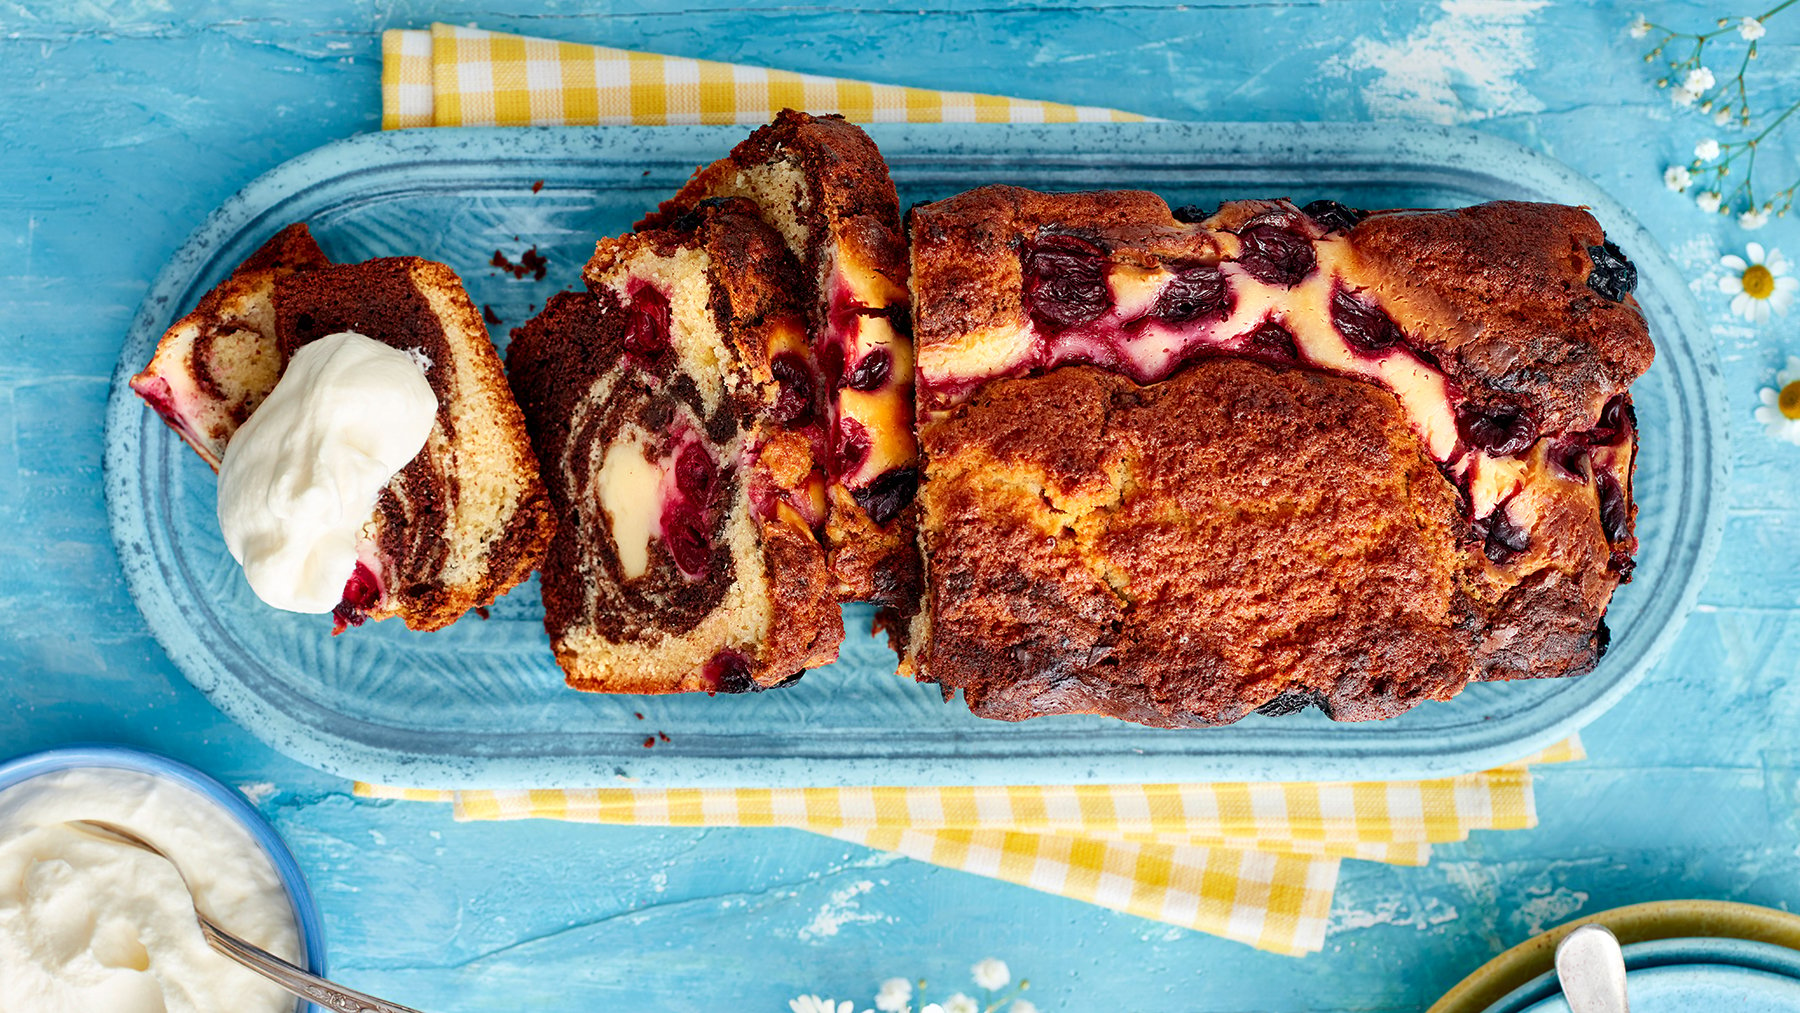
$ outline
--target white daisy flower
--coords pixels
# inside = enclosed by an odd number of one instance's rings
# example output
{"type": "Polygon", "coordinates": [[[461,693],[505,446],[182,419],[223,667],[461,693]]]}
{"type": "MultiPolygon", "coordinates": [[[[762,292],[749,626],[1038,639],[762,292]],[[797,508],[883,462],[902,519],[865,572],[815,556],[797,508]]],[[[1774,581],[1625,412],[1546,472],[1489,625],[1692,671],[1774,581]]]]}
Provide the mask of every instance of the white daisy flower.
{"type": "Polygon", "coordinates": [[[1675,192],[1683,192],[1691,186],[1693,181],[1690,171],[1684,166],[1674,165],[1666,169],[1663,178],[1666,187],[1675,192]]]}
{"type": "Polygon", "coordinates": [[[1765,211],[1755,208],[1751,208],[1741,213],[1738,217],[1739,226],[1746,230],[1754,230],[1762,228],[1767,224],[1769,217],[1765,211]]]}
{"type": "Polygon", "coordinates": [[[1716,139],[1708,138],[1697,144],[1694,150],[1695,157],[1701,161],[1706,162],[1711,161],[1719,157],[1721,150],[1720,144],[1716,139]]]}
{"type": "Polygon", "coordinates": [[[893,977],[883,981],[875,1000],[876,1008],[884,1013],[903,1013],[911,999],[913,994],[913,985],[907,978],[893,977]]]}
{"type": "Polygon", "coordinates": [[[1745,16],[1740,21],[1737,28],[1739,34],[1744,40],[1753,42],[1764,36],[1766,30],[1761,22],[1753,17],[1745,16]]]}
{"type": "Polygon", "coordinates": [[[1768,436],[1800,445],[1800,357],[1791,356],[1787,359],[1786,368],[1777,372],[1775,388],[1762,388],[1758,393],[1762,404],[1755,409],[1755,418],[1764,425],[1768,436]]]}
{"type": "Polygon", "coordinates": [[[1713,72],[1708,68],[1702,66],[1689,71],[1684,79],[1681,88],[1697,96],[1702,95],[1713,89],[1716,82],[1713,72]]]}
{"type": "Polygon", "coordinates": [[[789,1000],[789,1006],[792,1013],[854,1013],[853,1003],[849,1001],[837,1003],[830,999],[825,999],[809,994],[789,1000]]]}
{"type": "Polygon", "coordinates": [[[1643,38],[1647,36],[1650,30],[1650,25],[1643,14],[1639,12],[1628,26],[1628,33],[1633,38],[1643,38]]]}
{"type": "Polygon", "coordinates": [[[1720,126],[1724,126],[1730,123],[1732,119],[1732,109],[1728,106],[1717,108],[1713,115],[1713,120],[1716,125],[1720,126]]]}
{"type": "Polygon", "coordinates": [[[1009,968],[1003,961],[990,957],[979,962],[970,969],[975,986],[991,992],[1003,988],[1011,981],[1009,968]]]}
{"type": "Polygon", "coordinates": [[[1015,999],[1008,1009],[1008,1013],[1038,1013],[1038,1008],[1028,1000],[1022,999],[1015,999]]]}
{"type": "Polygon", "coordinates": [[[1800,279],[1789,277],[1789,264],[1779,250],[1771,249],[1767,251],[1758,243],[1748,243],[1745,257],[1729,255],[1721,257],[1720,264],[1729,272],[1719,280],[1720,291],[1732,296],[1731,311],[1736,315],[1759,325],[1770,318],[1771,310],[1785,316],[1800,291],[1800,279]]]}
{"type": "Polygon", "coordinates": [[[1721,204],[1721,195],[1715,192],[1702,192],[1696,196],[1695,201],[1698,207],[1704,212],[1710,214],[1719,212],[1721,204]]]}
{"type": "Polygon", "coordinates": [[[958,992],[946,999],[942,1007],[943,1013],[980,1013],[980,1008],[976,1000],[966,994],[958,992]]]}

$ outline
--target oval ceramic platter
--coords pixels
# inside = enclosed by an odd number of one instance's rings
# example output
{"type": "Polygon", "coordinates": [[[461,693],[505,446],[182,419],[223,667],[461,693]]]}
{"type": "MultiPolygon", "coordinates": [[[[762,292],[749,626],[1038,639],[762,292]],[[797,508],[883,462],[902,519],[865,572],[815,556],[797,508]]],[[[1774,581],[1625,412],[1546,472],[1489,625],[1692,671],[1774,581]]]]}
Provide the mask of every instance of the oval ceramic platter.
{"type": "Polygon", "coordinates": [[[1419,778],[1474,770],[1519,758],[1564,737],[1617,701],[1667,649],[1692,604],[1718,542],[1726,453],[1716,356],[1681,275],[1631,215],[1571,168],[1504,141],[1446,127],[1165,123],[1078,126],[889,126],[870,129],[892,166],[903,205],[998,181],[1045,189],[1149,188],[1178,205],[1249,196],[1329,197],[1360,208],[1452,206],[1508,197],[1588,205],[1641,269],[1638,295],[1659,348],[1654,368],[1633,388],[1643,437],[1636,481],[1642,547],[1635,578],[1613,601],[1611,650],[1594,673],[1576,679],[1473,686],[1458,698],[1375,724],[1336,724],[1315,713],[1192,731],[1152,730],[1104,718],[1058,717],[1013,724],[978,720],[934,689],[897,677],[886,645],[867,635],[870,610],[851,606],[842,660],[783,691],[733,698],[596,696],[566,690],[549,650],[534,583],[441,633],[415,634],[390,621],[331,636],[329,618],[278,613],[253,597],[218,535],[213,473],[126,388],[165,328],[282,225],[305,220],[334,261],[410,253],[449,263],[503,323],[490,328],[498,343],[558,289],[573,287],[598,235],[619,233],[748,132],[740,127],[428,129],[359,136],[318,149],[273,170],[220,207],[173,257],[143,303],[123,347],[107,415],[106,481],[112,530],[130,587],[150,627],[181,671],[226,713],[279,750],[343,777],[420,786],[731,785],[752,786],[1419,778]],[[543,281],[493,267],[496,252],[514,264],[531,248],[548,261],[543,281]]]}

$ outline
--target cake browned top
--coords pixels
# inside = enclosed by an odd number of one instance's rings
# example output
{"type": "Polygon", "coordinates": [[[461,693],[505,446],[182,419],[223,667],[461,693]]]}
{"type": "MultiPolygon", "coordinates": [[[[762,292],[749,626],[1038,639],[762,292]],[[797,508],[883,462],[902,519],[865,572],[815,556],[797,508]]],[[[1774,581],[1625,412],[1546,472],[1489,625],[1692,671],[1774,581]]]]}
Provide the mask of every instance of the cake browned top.
{"type": "Polygon", "coordinates": [[[1381,388],[1319,373],[1227,357],[1200,360],[1164,382],[1148,386],[1090,367],[1065,367],[1043,376],[995,381],[926,432],[931,475],[921,494],[932,591],[927,677],[964,693],[977,715],[1013,719],[1053,713],[1109,713],[1151,725],[1184,726],[1230,722],[1269,704],[1317,703],[1342,720],[1392,716],[1425,699],[1446,699],[1472,678],[1575,674],[1591,667],[1603,646],[1600,621],[1616,578],[1607,571],[1608,543],[1593,512],[1570,511],[1535,528],[1531,560],[1505,573],[1472,542],[1456,491],[1421,448],[1396,400],[1381,388]]]}

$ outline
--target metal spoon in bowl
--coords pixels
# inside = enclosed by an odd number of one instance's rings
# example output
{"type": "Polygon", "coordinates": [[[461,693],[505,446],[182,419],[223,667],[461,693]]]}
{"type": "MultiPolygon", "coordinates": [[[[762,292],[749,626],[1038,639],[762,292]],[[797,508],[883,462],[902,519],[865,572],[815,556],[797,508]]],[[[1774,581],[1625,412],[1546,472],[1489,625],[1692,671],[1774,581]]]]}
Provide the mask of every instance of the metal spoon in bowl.
{"type": "Polygon", "coordinates": [[[1561,941],[1555,950],[1555,966],[1565,999],[1572,1013],[1629,1013],[1625,965],[1619,941],[1604,925],[1590,923],[1574,930],[1561,941]]]}
{"type": "MultiPolygon", "coordinates": [[[[204,937],[214,950],[270,980],[295,996],[341,1013],[420,1013],[413,1009],[388,1002],[329,982],[221,929],[201,912],[196,904],[195,915],[204,937]]],[[[123,827],[99,820],[77,820],[68,822],[70,826],[93,837],[138,848],[165,859],[182,875],[179,865],[152,844],[123,827]]]]}

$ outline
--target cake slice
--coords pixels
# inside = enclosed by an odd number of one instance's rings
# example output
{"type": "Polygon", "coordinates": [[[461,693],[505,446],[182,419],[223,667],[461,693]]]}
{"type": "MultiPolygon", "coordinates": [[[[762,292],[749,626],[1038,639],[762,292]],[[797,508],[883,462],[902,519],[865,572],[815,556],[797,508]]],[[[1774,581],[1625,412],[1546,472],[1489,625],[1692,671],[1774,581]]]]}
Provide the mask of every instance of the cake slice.
{"type": "Polygon", "coordinates": [[[748,201],[710,201],[660,227],[600,242],[584,273],[588,291],[555,295],[539,315],[514,332],[506,364],[562,524],[541,567],[547,631],[569,684],[580,690],[621,693],[746,692],[782,685],[835,658],[844,630],[820,534],[826,524],[825,410],[805,332],[797,265],[778,235],[763,224],[748,201]]]}
{"type": "Polygon", "coordinates": [[[977,715],[1015,720],[1044,714],[1099,713],[1166,727],[1210,725],[1316,705],[1338,720],[1380,719],[1456,693],[1470,681],[1573,675],[1590,670],[1606,647],[1605,611],[1636,550],[1631,483],[1637,436],[1628,387],[1653,360],[1629,262],[1579,208],[1504,202],[1453,211],[1357,212],[1329,202],[1236,201],[1207,214],[1139,192],[1057,194],[993,186],[913,209],[911,282],[925,479],[920,497],[927,594],[910,639],[920,677],[963,695],[977,715]]]}
{"type": "Polygon", "coordinates": [[[438,630],[525,580],[537,565],[555,523],[519,413],[482,320],[451,268],[415,257],[387,258],[334,266],[320,253],[303,224],[284,229],[165,334],[151,363],[131,381],[132,387],[217,470],[233,434],[275,387],[288,360],[302,345],[347,330],[421,357],[438,408],[424,449],[383,488],[359,540],[356,566],[345,577],[343,600],[334,611],[336,629],[399,616],[410,629],[438,630]]]}
{"type": "Polygon", "coordinates": [[[907,327],[906,257],[895,189],[880,151],[861,129],[838,116],[815,117],[789,109],[734,148],[728,157],[700,170],[679,193],[638,226],[656,230],[709,199],[739,197],[753,201],[761,218],[778,232],[800,264],[803,315],[825,390],[829,514],[825,530],[831,566],[844,600],[873,600],[883,607],[890,634],[903,634],[917,601],[919,564],[910,510],[918,480],[917,444],[913,428],[912,349],[907,327]]]}

